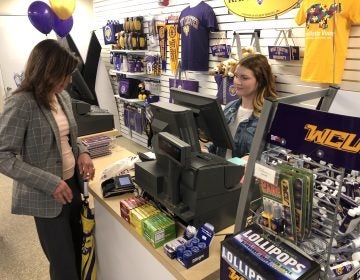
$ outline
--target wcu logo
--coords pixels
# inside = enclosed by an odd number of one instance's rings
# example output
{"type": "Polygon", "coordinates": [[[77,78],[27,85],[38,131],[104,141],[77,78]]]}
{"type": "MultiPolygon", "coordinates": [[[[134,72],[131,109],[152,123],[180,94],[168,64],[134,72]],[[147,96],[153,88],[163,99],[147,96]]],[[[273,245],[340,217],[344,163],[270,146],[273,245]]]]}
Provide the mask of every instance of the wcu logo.
{"type": "Polygon", "coordinates": [[[307,132],[304,140],[310,142],[331,148],[355,154],[360,152],[360,139],[356,133],[352,133],[326,128],[323,130],[319,130],[317,126],[310,124],[306,124],[304,128],[307,132]]]}

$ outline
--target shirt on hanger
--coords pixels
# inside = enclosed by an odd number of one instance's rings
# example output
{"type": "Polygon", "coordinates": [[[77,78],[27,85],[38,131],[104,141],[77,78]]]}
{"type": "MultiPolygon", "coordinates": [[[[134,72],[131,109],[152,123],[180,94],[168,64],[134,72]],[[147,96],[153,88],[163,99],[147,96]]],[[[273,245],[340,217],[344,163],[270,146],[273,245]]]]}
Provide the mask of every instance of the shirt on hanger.
{"type": "Polygon", "coordinates": [[[302,81],[323,83],[340,84],[342,79],[345,63],[351,24],[356,23],[360,23],[360,0],[303,0],[295,19],[296,23],[299,25],[306,23],[305,30],[305,50],[304,59],[302,67],[301,77],[302,81]]]}
{"type": "Polygon", "coordinates": [[[217,30],[217,22],[215,14],[213,10],[209,5],[202,1],[194,7],[186,7],[181,13],[179,19],[178,31],[181,35],[181,70],[208,71],[209,55],[209,32],[217,30]]]}

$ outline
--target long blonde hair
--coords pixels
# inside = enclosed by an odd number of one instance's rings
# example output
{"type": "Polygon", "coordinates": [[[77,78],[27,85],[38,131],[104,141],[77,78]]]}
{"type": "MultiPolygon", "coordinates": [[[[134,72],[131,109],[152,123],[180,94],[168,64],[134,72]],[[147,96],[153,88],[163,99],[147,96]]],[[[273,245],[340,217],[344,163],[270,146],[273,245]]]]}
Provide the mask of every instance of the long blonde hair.
{"type": "Polygon", "coordinates": [[[250,54],[240,60],[238,66],[242,66],[252,71],[256,79],[257,83],[257,93],[253,101],[254,112],[253,110],[254,116],[259,116],[261,112],[265,98],[276,99],[277,96],[275,86],[275,78],[272,72],[271,67],[268,62],[267,58],[263,55],[259,54],[250,54]]]}
{"type": "Polygon", "coordinates": [[[28,59],[24,75],[25,77],[20,86],[14,92],[14,94],[22,92],[31,92],[34,96],[35,99],[38,104],[43,106],[48,109],[51,109],[52,100],[52,96],[51,94],[56,86],[65,80],[67,76],[71,74],[76,68],[79,62],[78,58],[62,46],[55,40],[49,38],[38,43],[31,52],[28,59]]]}

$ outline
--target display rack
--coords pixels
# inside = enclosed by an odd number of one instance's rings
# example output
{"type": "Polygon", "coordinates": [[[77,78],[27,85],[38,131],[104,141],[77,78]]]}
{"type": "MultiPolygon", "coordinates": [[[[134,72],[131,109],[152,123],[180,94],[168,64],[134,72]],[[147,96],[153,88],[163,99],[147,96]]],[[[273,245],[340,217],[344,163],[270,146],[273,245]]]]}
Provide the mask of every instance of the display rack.
{"type": "MultiPolygon", "coordinates": [[[[138,80],[144,83],[146,92],[150,92],[150,95],[142,93],[147,98],[145,103],[144,96],[141,100],[137,98],[125,98],[118,95],[114,95],[119,114],[121,134],[125,137],[144,147],[148,147],[148,137],[145,130],[145,125],[143,130],[136,129],[132,126],[133,120],[129,123],[126,117],[126,108],[131,107],[141,115],[145,115],[146,105],[144,104],[158,101],[160,97],[161,87],[160,81],[161,79],[161,75],[154,75],[154,72],[150,71],[147,65],[143,65],[145,71],[138,72],[134,71],[130,73],[129,65],[124,69],[128,69],[129,71],[125,71],[112,69],[109,69],[109,75],[113,76],[113,80],[117,79],[116,85],[112,85],[118,89],[120,80],[129,78],[138,80]]],[[[120,49],[113,49],[109,51],[114,54],[121,54],[128,58],[132,56],[144,56],[157,54],[160,52],[146,49],[144,50],[120,49]]],[[[121,63],[127,63],[126,61],[121,63]]]]}
{"type": "MultiPolygon", "coordinates": [[[[284,150],[277,147],[273,147],[261,153],[261,160],[258,164],[264,164],[270,166],[275,163],[284,162],[290,166],[305,168],[311,170],[314,176],[314,192],[315,198],[311,200],[316,200],[317,204],[312,206],[311,231],[303,240],[292,241],[296,247],[296,249],[305,255],[309,256],[321,265],[322,269],[322,279],[327,279],[330,261],[330,257],[333,253],[332,245],[335,241],[335,233],[337,230],[337,218],[339,206],[341,190],[345,173],[345,168],[336,168],[329,164],[322,164],[305,157],[296,155],[289,156],[284,150]],[[335,195],[331,201],[324,199],[330,189],[335,195]],[[334,185],[324,185],[327,179],[334,183],[334,185]]],[[[253,212],[253,222],[258,223],[261,216],[258,212],[253,212]]],[[[289,242],[281,235],[277,235],[281,242],[289,242]]],[[[268,234],[274,234],[270,229],[268,234]]],[[[263,227],[265,231],[268,229],[263,227]]]]}
{"type": "MultiPolygon", "coordinates": [[[[330,162],[326,165],[312,160],[301,154],[296,155],[296,150],[294,154],[297,158],[292,158],[292,162],[303,162],[307,169],[314,170],[314,191],[317,196],[317,201],[324,207],[312,207],[311,224],[312,224],[311,231],[304,239],[294,242],[290,242],[292,247],[306,255],[312,257],[322,267],[321,279],[329,279],[330,259],[334,255],[333,246],[332,247],[338,228],[337,218],[341,193],[341,188],[344,183],[345,168],[341,167],[335,167],[330,162]],[[325,194],[321,178],[328,179],[336,183],[332,186],[328,186],[336,195],[331,202],[322,198],[325,194]]],[[[249,223],[258,223],[263,209],[259,186],[255,185],[258,179],[254,177],[256,166],[259,163],[271,166],[271,162],[284,162],[284,150],[279,146],[277,147],[268,143],[268,134],[280,103],[292,105],[317,98],[321,98],[319,111],[327,112],[332,104],[338,89],[334,87],[329,87],[331,88],[315,92],[281,98],[275,101],[265,100],[262,112],[251,148],[250,154],[245,173],[244,182],[242,187],[238,206],[234,232],[243,231],[249,223]]],[[[290,241],[277,234],[280,242],[288,242],[290,241]]],[[[275,234],[270,229],[269,234],[275,234]]],[[[359,269],[357,269],[352,274],[357,273],[359,269]]]]}
{"type": "Polygon", "coordinates": [[[115,95],[115,97],[119,113],[121,128],[121,135],[129,139],[142,146],[147,148],[148,146],[148,137],[145,131],[146,130],[141,131],[137,131],[132,128],[126,120],[125,113],[125,108],[130,105],[131,106],[135,108],[139,113],[140,114],[144,114],[145,108],[145,102],[141,100],[137,99],[129,99],[123,98],[117,95],[115,95]]]}
{"type": "Polygon", "coordinates": [[[323,98],[319,110],[324,111],[328,111],[337,92],[338,88],[330,87],[329,89],[308,93],[289,96],[277,99],[276,101],[264,100],[264,104],[255,134],[254,139],[251,146],[249,158],[245,172],[244,183],[241,190],[235,223],[234,232],[242,231],[245,227],[251,203],[253,201],[260,197],[260,193],[258,189],[253,189],[254,181],[253,175],[254,173],[255,164],[261,157],[261,155],[264,150],[266,143],[266,139],[267,133],[271,125],[278,103],[290,104],[294,104],[318,98],[323,98]]]}
{"type": "Polygon", "coordinates": [[[143,77],[152,79],[156,80],[160,80],[161,78],[160,76],[156,76],[149,74],[148,74],[144,72],[127,72],[111,69],[109,71],[109,75],[114,76],[118,75],[116,74],[121,74],[126,76],[129,77],[143,77]]]}

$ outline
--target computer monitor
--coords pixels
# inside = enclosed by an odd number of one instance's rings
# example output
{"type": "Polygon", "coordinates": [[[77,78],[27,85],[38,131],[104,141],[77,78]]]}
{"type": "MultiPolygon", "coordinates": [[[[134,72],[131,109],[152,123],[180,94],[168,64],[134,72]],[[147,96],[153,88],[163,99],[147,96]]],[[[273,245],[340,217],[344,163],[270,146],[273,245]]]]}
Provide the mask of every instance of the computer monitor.
{"type": "Polygon", "coordinates": [[[204,142],[209,141],[213,142],[217,146],[233,150],[234,146],[234,142],[227,124],[224,117],[223,111],[215,96],[190,91],[176,88],[170,88],[170,94],[174,103],[191,109],[193,112],[198,131],[199,139],[204,142]]]}
{"type": "Polygon", "coordinates": [[[191,156],[191,148],[189,144],[181,140],[177,137],[173,135],[166,132],[160,132],[158,136],[159,146],[159,150],[162,154],[167,156],[176,166],[185,168],[189,168],[191,156]]]}
{"type": "MultiPolygon", "coordinates": [[[[151,103],[150,106],[153,117],[151,125],[155,135],[160,132],[167,132],[176,136],[182,140],[190,145],[192,152],[200,152],[200,146],[199,139],[197,131],[197,126],[194,118],[193,111],[189,108],[174,104],[160,101],[155,103],[151,103]]],[[[156,150],[156,147],[153,148],[156,150]]]]}

